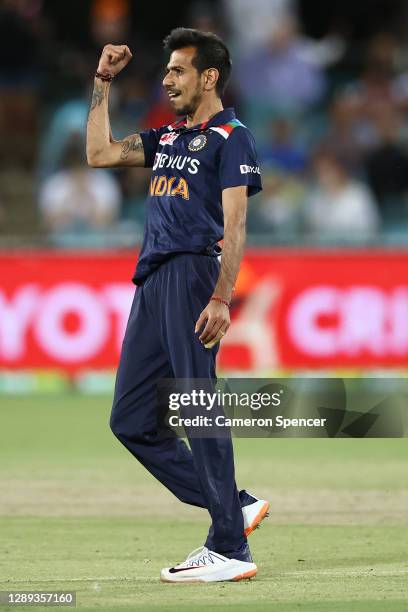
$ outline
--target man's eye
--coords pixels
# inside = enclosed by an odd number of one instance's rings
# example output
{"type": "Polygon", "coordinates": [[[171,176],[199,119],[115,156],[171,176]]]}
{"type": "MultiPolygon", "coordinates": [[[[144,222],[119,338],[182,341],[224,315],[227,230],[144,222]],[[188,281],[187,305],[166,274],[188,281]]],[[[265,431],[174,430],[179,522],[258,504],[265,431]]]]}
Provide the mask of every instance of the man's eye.
{"type": "Polygon", "coordinates": [[[171,68],[173,69],[169,69],[165,70],[165,76],[166,76],[170,73],[172,73],[178,75],[182,74],[183,72],[183,70],[179,68],[171,68]]]}

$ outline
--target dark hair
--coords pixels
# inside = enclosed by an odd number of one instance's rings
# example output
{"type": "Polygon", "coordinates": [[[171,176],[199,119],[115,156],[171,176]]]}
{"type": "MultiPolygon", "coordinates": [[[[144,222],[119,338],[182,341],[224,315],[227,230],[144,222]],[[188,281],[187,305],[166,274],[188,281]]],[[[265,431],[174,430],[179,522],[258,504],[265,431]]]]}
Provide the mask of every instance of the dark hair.
{"type": "Polygon", "coordinates": [[[170,53],[174,51],[185,47],[192,46],[196,48],[196,54],[192,60],[192,64],[201,74],[205,69],[212,68],[216,68],[220,74],[216,86],[216,91],[219,97],[224,93],[230,76],[232,65],[229,52],[226,46],[218,36],[210,32],[204,32],[194,29],[180,27],[172,30],[170,34],[165,38],[163,42],[165,50],[170,53]]]}

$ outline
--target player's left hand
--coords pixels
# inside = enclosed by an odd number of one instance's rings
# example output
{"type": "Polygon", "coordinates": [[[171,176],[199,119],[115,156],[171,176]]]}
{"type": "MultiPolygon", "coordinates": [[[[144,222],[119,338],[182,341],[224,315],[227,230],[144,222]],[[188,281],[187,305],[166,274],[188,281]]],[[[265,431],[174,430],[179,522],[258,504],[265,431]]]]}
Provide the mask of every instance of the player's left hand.
{"type": "Polygon", "coordinates": [[[231,322],[229,309],[227,305],[219,301],[211,300],[204,310],[201,313],[197,321],[195,328],[195,333],[198,333],[202,329],[199,339],[207,348],[210,348],[220,341],[227,331],[231,322]]]}

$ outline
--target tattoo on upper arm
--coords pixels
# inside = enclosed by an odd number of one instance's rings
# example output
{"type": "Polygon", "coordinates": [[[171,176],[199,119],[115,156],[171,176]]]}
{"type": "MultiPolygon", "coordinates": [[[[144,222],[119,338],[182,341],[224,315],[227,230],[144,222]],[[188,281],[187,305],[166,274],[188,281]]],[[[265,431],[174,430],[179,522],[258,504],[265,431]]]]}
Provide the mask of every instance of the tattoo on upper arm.
{"type": "Polygon", "coordinates": [[[141,138],[139,134],[126,138],[122,144],[121,154],[120,156],[122,160],[126,160],[130,152],[140,151],[143,150],[143,143],[141,138]]]}
{"type": "Polygon", "coordinates": [[[95,107],[100,105],[102,102],[104,98],[104,89],[102,84],[97,82],[94,87],[91,103],[90,111],[92,111],[95,107]]]}

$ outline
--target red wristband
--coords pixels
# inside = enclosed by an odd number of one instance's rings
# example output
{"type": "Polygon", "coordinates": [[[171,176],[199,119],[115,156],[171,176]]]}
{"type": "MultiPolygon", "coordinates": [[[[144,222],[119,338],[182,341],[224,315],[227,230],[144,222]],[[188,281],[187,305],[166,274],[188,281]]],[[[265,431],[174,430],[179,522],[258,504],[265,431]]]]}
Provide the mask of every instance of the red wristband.
{"type": "Polygon", "coordinates": [[[212,296],[210,299],[210,301],[216,301],[220,302],[224,304],[229,308],[230,306],[230,302],[220,297],[216,296],[212,296]]]}
{"type": "Polygon", "coordinates": [[[115,76],[109,73],[101,73],[97,71],[96,70],[95,76],[96,78],[100,78],[103,81],[109,82],[113,80],[114,77],[115,76]]]}

